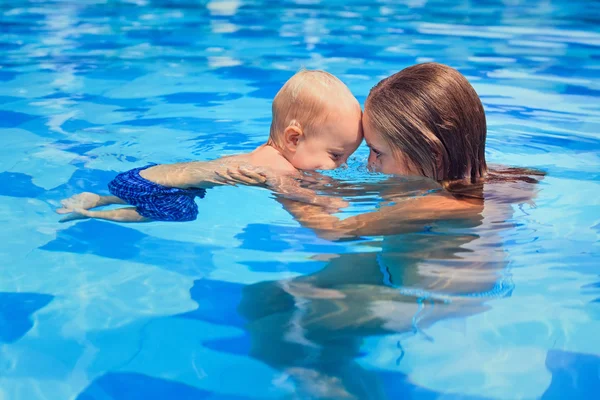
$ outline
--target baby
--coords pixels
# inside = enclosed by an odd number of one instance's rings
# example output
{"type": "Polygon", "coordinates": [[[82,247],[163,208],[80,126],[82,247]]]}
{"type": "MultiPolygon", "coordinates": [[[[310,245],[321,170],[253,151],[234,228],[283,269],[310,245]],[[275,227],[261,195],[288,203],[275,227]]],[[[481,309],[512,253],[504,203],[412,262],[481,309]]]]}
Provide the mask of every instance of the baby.
{"type": "MultiPolygon", "coordinates": [[[[266,175],[279,177],[278,188],[297,198],[305,198],[314,203],[314,193],[295,184],[295,178],[300,176],[299,170],[309,171],[335,169],[345,162],[362,141],[361,109],[359,103],[347,87],[338,78],[324,71],[301,71],[288,80],[275,97],[272,106],[272,120],[269,140],[250,153],[226,157],[212,161],[154,165],[138,168],[120,174],[107,185],[112,196],[101,196],[91,193],[82,193],[60,202],[64,206],[56,211],[60,214],[67,214],[60,222],[79,219],[94,218],[122,222],[167,221],[194,221],[198,213],[195,197],[204,197],[207,188],[234,182],[229,171],[242,169],[246,167],[256,171],[264,170],[266,175]],[[91,211],[93,208],[112,204],[128,205],[133,206],[109,210],[91,211]]],[[[238,175],[238,182],[244,178],[238,175]]]]}

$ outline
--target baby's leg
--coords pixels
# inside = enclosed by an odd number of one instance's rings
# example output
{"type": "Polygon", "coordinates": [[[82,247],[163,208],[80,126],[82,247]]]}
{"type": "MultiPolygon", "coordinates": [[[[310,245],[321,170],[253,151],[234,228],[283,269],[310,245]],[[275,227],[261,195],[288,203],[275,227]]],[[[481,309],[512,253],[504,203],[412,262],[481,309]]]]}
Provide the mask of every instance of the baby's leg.
{"type": "Polygon", "coordinates": [[[81,209],[88,210],[92,208],[114,204],[127,204],[126,202],[115,196],[102,196],[88,192],[84,192],[61,201],[62,208],[57,209],[56,212],[60,214],[66,214],[71,212],[76,209],[81,209]]]}
{"type": "Polygon", "coordinates": [[[118,222],[147,222],[152,220],[142,216],[137,211],[135,207],[129,207],[127,208],[121,208],[112,210],[100,211],[92,211],[84,209],[74,209],[69,214],[62,218],[59,222],[66,222],[75,220],[92,218],[118,222]]]}

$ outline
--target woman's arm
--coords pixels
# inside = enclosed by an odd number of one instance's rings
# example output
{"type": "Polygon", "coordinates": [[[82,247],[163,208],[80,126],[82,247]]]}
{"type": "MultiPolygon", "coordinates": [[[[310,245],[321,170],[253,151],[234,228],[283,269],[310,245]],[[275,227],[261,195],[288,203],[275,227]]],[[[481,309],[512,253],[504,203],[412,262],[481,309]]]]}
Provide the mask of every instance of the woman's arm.
{"type": "Polygon", "coordinates": [[[419,231],[425,226],[437,220],[444,219],[461,219],[475,216],[483,210],[483,204],[479,202],[462,201],[445,194],[438,194],[408,199],[396,204],[384,207],[377,211],[362,214],[342,220],[326,212],[323,208],[309,204],[302,204],[286,198],[279,198],[279,200],[290,213],[304,226],[315,230],[320,236],[330,239],[338,239],[362,236],[386,235],[419,231]]]}
{"type": "MultiPolygon", "coordinates": [[[[276,174],[271,171],[266,170],[249,166],[241,166],[224,166],[220,170],[216,168],[196,167],[193,171],[193,178],[197,183],[198,187],[203,187],[208,183],[230,184],[231,185],[240,184],[252,186],[256,186],[268,188],[280,196],[290,200],[319,207],[328,212],[336,212],[341,208],[345,207],[349,204],[340,197],[334,197],[319,195],[311,185],[310,189],[302,186],[301,183],[306,181],[299,173],[297,177],[284,174],[276,174]]],[[[320,183],[319,179],[314,177],[312,183],[320,183]]]]}
{"type": "MultiPolygon", "coordinates": [[[[407,198],[397,194],[400,202],[390,206],[386,206],[375,212],[366,213],[341,220],[329,213],[347,205],[345,201],[339,197],[319,196],[315,191],[301,187],[298,181],[288,177],[277,177],[255,169],[238,167],[237,169],[227,171],[230,177],[240,180],[240,183],[259,184],[263,183],[278,194],[278,201],[304,226],[315,230],[320,236],[330,239],[339,239],[360,236],[384,235],[420,231],[425,225],[440,219],[461,219],[471,217],[483,211],[483,202],[479,200],[458,200],[454,197],[444,192],[422,196],[407,198]]],[[[416,190],[409,183],[403,181],[403,189],[411,188],[410,192],[416,190]]]]}

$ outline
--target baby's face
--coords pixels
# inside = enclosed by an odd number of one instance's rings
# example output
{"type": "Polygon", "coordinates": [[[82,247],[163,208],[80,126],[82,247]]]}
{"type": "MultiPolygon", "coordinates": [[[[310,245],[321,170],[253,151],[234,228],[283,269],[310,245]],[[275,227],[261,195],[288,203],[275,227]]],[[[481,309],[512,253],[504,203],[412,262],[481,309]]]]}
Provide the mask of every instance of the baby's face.
{"type": "Polygon", "coordinates": [[[314,132],[306,136],[298,143],[295,154],[290,161],[295,168],[303,170],[328,170],[337,168],[346,162],[348,158],[359,146],[363,138],[360,108],[353,110],[337,111],[332,115],[323,123],[316,127],[314,132]]]}

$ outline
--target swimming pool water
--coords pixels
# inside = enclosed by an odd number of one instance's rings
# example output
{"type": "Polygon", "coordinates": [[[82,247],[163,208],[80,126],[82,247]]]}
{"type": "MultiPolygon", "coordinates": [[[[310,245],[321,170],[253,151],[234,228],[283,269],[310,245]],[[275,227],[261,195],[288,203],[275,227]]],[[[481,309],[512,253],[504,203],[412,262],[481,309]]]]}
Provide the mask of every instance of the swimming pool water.
{"type": "MultiPolygon", "coordinates": [[[[247,399],[270,398],[475,399],[596,399],[600,390],[600,99],[600,2],[583,0],[479,1],[249,1],[133,0],[29,1],[0,1],[0,256],[0,399],[247,399]],[[98,221],[60,224],[53,210],[60,199],[84,190],[106,193],[106,184],[118,172],[147,163],[211,159],[252,149],[266,140],[270,119],[270,101],[282,83],[301,67],[327,69],[346,82],[362,104],[370,88],[384,77],[414,63],[434,60],[457,68],[468,77],[482,98],[488,118],[488,160],[494,163],[539,168],[547,172],[533,205],[516,206],[513,218],[493,229],[474,226],[440,227],[420,235],[330,242],[303,228],[264,189],[223,187],[207,193],[197,222],[124,225],[98,221]],[[458,262],[456,272],[474,262],[495,263],[495,296],[475,307],[435,304],[420,294],[395,302],[394,291],[403,287],[389,268],[414,276],[458,262]],[[294,281],[335,268],[347,269],[343,287],[317,294],[294,281]],[[492,249],[493,259],[476,259],[482,248],[492,249]],[[280,294],[287,284],[297,291],[294,297],[280,294]]],[[[361,146],[341,179],[363,176],[367,150],[361,146]]],[[[368,197],[361,206],[374,208],[376,201],[368,197]]],[[[424,289],[418,279],[410,290],[424,289]]]]}

